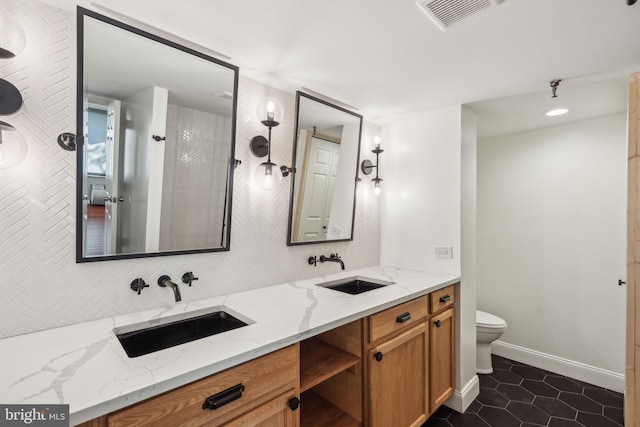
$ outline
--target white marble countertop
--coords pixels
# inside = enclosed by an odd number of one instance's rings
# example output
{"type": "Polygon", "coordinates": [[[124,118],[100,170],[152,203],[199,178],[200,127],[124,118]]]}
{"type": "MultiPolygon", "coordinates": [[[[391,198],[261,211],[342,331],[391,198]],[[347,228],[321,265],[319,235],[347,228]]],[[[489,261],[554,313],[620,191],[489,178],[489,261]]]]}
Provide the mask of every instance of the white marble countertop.
{"type": "Polygon", "coordinates": [[[4,404],[69,404],[72,426],[122,408],[339,326],[457,282],[460,277],[444,274],[428,273],[392,267],[377,266],[282,284],[264,288],[155,309],[12,337],[0,340],[0,402],[4,404]],[[141,323],[152,325],[161,319],[218,307],[252,321],[248,326],[135,358],[128,358],[113,331],[115,327],[141,323]],[[395,284],[358,295],[351,295],[315,286],[319,283],[356,275],[395,282],[395,284]]]}

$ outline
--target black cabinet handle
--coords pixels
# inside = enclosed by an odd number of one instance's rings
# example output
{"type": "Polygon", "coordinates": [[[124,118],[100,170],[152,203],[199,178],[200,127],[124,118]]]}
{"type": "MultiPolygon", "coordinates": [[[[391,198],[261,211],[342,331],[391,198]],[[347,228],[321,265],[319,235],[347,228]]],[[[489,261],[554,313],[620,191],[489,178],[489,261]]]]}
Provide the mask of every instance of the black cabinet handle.
{"type": "Polygon", "coordinates": [[[445,303],[449,301],[450,301],[451,298],[448,294],[443,296],[439,298],[440,303],[445,303]]]}
{"type": "Polygon", "coordinates": [[[379,352],[379,351],[374,354],[374,358],[378,361],[381,361],[383,357],[383,356],[382,352],[379,352]]]}
{"type": "Polygon", "coordinates": [[[403,323],[411,319],[411,315],[410,312],[407,312],[398,316],[397,317],[396,322],[399,323],[403,323]]]}
{"type": "Polygon", "coordinates": [[[241,397],[243,392],[245,389],[244,385],[241,383],[220,392],[216,394],[206,398],[203,404],[203,409],[207,409],[214,410],[219,408],[241,397]]]}
{"type": "Polygon", "coordinates": [[[300,401],[298,397],[294,397],[288,400],[288,405],[290,409],[294,411],[297,410],[300,404],[300,401]]]}
{"type": "Polygon", "coordinates": [[[440,320],[436,320],[434,323],[437,328],[440,328],[441,326],[441,322],[440,320]]]}

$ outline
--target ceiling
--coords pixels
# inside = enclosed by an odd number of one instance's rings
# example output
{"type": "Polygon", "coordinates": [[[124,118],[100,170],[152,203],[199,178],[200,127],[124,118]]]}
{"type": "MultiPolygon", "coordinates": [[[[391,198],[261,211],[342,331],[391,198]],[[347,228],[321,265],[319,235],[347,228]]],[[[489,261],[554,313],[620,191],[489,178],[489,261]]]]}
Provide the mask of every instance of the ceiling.
{"type": "Polygon", "coordinates": [[[477,114],[477,135],[480,140],[502,135],[586,120],[609,115],[625,113],[627,109],[628,91],[628,76],[602,80],[586,81],[580,79],[564,85],[562,81],[557,91],[557,98],[552,98],[551,89],[465,104],[477,114]],[[565,108],[570,111],[562,116],[546,117],[545,112],[559,108],[565,108]]]}
{"type": "Polygon", "coordinates": [[[93,97],[97,96],[109,101],[115,99],[124,100],[153,86],[168,89],[169,103],[231,118],[232,102],[225,94],[232,96],[234,88],[234,71],[218,64],[146,38],[93,18],[87,15],[83,20],[84,34],[84,80],[83,84],[85,92],[93,97]]]}
{"type": "Polygon", "coordinates": [[[552,79],[564,79],[559,91],[560,99],[580,82],[592,84],[624,76],[640,69],[640,4],[628,7],[625,0],[506,0],[498,7],[476,15],[445,31],[439,30],[418,8],[413,0],[326,0],[322,2],[307,0],[191,0],[187,2],[172,0],[97,0],[93,5],[85,0],[45,0],[50,4],[71,10],[78,4],[100,12],[95,5],[102,5],[119,13],[229,56],[228,62],[238,66],[242,75],[291,92],[305,87],[356,107],[366,120],[381,124],[394,120],[414,111],[544,91],[552,79]]]}

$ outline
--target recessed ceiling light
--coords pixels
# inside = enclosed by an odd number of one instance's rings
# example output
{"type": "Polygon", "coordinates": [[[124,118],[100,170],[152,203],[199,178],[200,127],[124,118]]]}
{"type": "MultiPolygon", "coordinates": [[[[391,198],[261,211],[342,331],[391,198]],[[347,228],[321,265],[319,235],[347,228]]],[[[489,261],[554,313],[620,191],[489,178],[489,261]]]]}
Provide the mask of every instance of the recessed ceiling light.
{"type": "Polygon", "coordinates": [[[565,108],[561,108],[557,109],[554,109],[549,111],[544,114],[549,117],[550,117],[562,115],[568,113],[569,110],[565,108]]]}

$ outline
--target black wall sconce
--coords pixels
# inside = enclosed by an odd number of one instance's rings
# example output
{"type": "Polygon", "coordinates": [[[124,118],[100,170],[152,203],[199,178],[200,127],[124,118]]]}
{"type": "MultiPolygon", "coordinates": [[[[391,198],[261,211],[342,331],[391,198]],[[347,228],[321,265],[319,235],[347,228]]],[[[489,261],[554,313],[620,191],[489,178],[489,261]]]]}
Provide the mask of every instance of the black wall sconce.
{"type": "MultiPolygon", "coordinates": [[[[24,139],[18,130],[12,125],[4,121],[0,121],[0,169],[6,169],[17,165],[26,158],[27,150],[27,145],[24,139]]],[[[5,10],[0,7],[0,19],[3,23],[0,26],[0,59],[9,59],[14,57],[24,49],[25,43],[25,35],[24,31],[17,21],[5,10]]],[[[9,115],[19,111],[23,104],[23,99],[19,90],[11,83],[4,79],[0,79],[0,115],[9,115]]]]}
{"type": "Polygon", "coordinates": [[[374,194],[378,196],[381,192],[380,182],[384,180],[379,177],[379,155],[384,151],[380,147],[380,141],[377,136],[374,140],[375,147],[372,151],[376,156],[376,161],[375,166],[370,160],[366,159],[361,163],[361,170],[363,174],[368,175],[372,174],[372,169],[376,169],[376,177],[371,179],[374,183],[374,194]]]}
{"type": "Polygon", "coordinates": [[[275,98],[266,98],[258,105],[257,114],[262,124],[268,128],[268,139],[261,135],[253,137],[250,142],[250,148],[253,155],[257,157],[263,157],[267,156],[267,161],[260,164],[254,174],[255,181],[262,189],[269,190],[276,188],[280,183],[283,177],[288,176],[291,172],[295,172],[294,168],[290,168],[284,165],[279,168],[277,164],[273,163],[270,156],[271,146],[271,136],[272,128],[278,126],[284,114],[284,109],[280,101],[275,98]]]}

